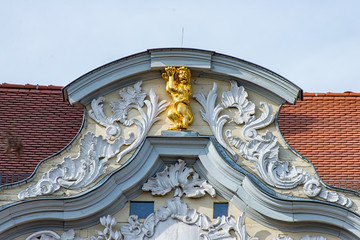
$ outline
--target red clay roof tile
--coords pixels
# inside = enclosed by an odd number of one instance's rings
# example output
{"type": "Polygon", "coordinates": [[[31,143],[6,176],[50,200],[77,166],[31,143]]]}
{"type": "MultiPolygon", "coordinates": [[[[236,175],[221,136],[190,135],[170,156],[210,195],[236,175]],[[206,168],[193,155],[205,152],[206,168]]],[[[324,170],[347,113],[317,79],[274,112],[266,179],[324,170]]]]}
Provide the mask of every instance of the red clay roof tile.
{"type": "Polygon", "coordinates": [[[312,162],[319,175],[325,180],[360,180],[360,93],[347,92],[343,93],[303,93],[303,101],[298,101],[296,105],[283,105],[280,111],[278,118],[279,127],[284,137],[292,147],[312,162]]]}
{"type": "Polygon", "coordinates": [[[61,91],[61,87],[55,86],[19,85],[2,83],[0,86],[0,173],[16,172],[17,173],[32,173],[39,162],[45,158],[59,151],[71,141],[80,129],[82,121],[83,109],[78,107],[74,107],[62,101],[61,91]]]}

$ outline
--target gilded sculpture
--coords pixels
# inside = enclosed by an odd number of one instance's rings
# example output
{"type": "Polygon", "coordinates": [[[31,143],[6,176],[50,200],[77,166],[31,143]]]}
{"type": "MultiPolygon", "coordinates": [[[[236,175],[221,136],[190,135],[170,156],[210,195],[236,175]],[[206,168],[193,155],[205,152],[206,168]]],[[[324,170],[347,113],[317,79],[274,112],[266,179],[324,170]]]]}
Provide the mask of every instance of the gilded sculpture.
{"type": "Polygon", "coordinates": [[[193,116],[192,111],[190,105],[190,100],[189,100],[192,90],[190,82],[191,74],[189,69],[183,66],[178,68],[170,66],[165,68],[165,73],[162,74],[162,78],[166,81],[166,91],[168,95],[172,98],[172,102],[170,106],[170,110],[168,112],[168,118],[173,122],[174,126],[168,128],[168,130],[186,130],[193,120],[193,116]]]}

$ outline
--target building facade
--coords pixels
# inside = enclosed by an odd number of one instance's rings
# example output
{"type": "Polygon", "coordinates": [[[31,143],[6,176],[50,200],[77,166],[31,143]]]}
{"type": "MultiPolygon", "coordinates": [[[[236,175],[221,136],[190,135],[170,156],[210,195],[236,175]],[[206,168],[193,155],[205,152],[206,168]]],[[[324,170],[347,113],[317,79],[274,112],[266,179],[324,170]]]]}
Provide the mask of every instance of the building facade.
{"type": "Polygon", "coordinates": [[[290,147],[281,135],[276,119],[282,104],[295,104],[303,95],[302,90],[286,79],[266,69],[243,60],[209,51],[180,48],[150,50],[117,60],[89,72],[63,88],[64,99],[72,105],[85,108],[84,123],[76,138],[62,151],[39,164],[29,179],[12,185],[7,185],[1,188],[0,239],[241,239],[274,239],[278,240],[303,239],[358,239],[360,235],[359,197],[353,192],[330,188],[318,176],[312,164],[290,147]]]}

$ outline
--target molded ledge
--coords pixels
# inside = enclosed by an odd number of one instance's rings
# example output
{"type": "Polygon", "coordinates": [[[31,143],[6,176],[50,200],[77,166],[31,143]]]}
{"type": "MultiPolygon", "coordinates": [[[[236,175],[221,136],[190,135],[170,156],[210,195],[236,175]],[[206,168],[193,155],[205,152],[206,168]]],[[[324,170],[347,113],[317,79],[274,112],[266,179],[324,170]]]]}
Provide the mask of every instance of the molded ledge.
{"type": "Polygon", "coordinates": [[[278,103],[288,102],[292,104],[296,102],[297,98],[302,97],[302,91],[299,87],[277,74],[255,64],[236,58],[210,51],[182,48],[165,48],[161,49],[153,49],[114,61],[96,69],[82,76],[63,88],[63,92],[64,100],[68,101],[72,104],[80,104],[85,105],[89,104],[92,99],[106,94],[111,92],[115,89],[127,86],[141,80],[149,80],[162,77],[160,69],[166,66],[185,66],[194,70],[195,74],[221,80],[236,80],[246,87],[260,94],[266,94],[265,96],[278,103]]]}
{"type": "Polygon", "coordinates": [[[100,217],[120,211],[128,201],[133,199],[142,193],[141,187],[148,178],[163,170],[167,165],[175,163],[180,158],[186,161],[187,165],[192,167],[216,189],[217,193],[235,204],[238,208],[256,221],[271,227],[289,231],[310,231],[327,233],[347,239],[357,239],[360,234],[360,216],[344,207],[316,200],[290,197],[279,194],[270,189],[254,176],[237,165],[226,155],[224,150],[217,143],[213,137],[202,136],[198,137],[148,137],[130,160],[116,171],[108,175],[96,185],[87,191],[72,197],[58,198],[51,197],[35,199],[16,203],[5,206],[0,210],[0,239],[10,239],[20,235],[45,229],[56,230],[64,230],[84,228],[98,224],[100,217]]]}

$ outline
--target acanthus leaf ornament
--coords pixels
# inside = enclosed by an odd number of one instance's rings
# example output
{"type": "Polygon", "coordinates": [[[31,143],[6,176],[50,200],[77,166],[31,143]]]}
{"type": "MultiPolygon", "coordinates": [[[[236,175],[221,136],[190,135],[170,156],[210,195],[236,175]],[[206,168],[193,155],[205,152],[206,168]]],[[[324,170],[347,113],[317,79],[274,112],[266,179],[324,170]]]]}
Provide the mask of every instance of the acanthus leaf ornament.
{"type": "Polygon", "coordinates": [[[106,127],[105,132],[106,137],[111,140],[113,140],[120,136],[121,132],[121,129],[119,125],[113,119],[106,117],[106,116],[103,111],[103,104],[101,104],[105,101],[105,97],[100,97],[97,99],[93,99],[91,103],[92,110],[91,108],[89,111],[89,116],[96,121],[101,125],[105,127],[106,127]]]}
{"type": "Polygon", "coordinates": [[[247,100],[247,94],[242,87],[238,87],[236,82],[231,81],[231,90],[223,93],[222,103],[215,106],[217,85],[214,81],[213,88],[209,93],[207,99],[202,93],[193,95],[205,110],[200,110],[204,120],[208,123],[217,141],[234,156],[237,156],[229,145],[230,144],[237,150],[238,154],[254,164],[252,167],[258,176],[271,186],[284,189],[291,189],[303,184],[303,189],[305,194],[310,197],[319,197],[331,202],[337,203],[347,207],[351,207],[352,203],[351,199],[335,192],[328,191],[321,183],[307,172],[303,170],[290,165],[288,162],[280,160],[278,154],[279,149],[277,139],[272,133],[268,131],[263,135],[259,135],[257,131],[270,125],[274,120],[273,111],[271,105],[265,102],[260,102],[262,114],[259,118],[253,117],[255,104],[247,100]],[[244,123],[241,133],[243,138],[233,136],[231,130],[225,130],[226,142],[223,137],[223,129],[225,124],[229,119],[229,115],[220,115],[221,111],[226,108],[236,108],[238,112],[238,118],[232,120],[238,125],[244,123]],[[242,138],[247,140],[243,142],[242,138]]]}
{"type": "Polygon", "coordinates": [[[208,93],[207,99],[202,93],[198,93],[193,95],[196,100],[200,103],[204,110],[200,110],[203,120],[207,122],[212,132],[219,143],[235,158],[236,154],[234,150],[226,143],[223,137],[223,128],[224,124],[228,121],[229,117],[228,115],[223,115],[219,117],[219,115],[224,108],[224,106],[220,104],[215,105],[217,97],[216,90],[217,92],[217,84],[214,82],[212,90],[208,93]]]}
{"type": "MultiPolygon", "coordinates": [[[[119,122],[126,127],[132,126],[134,123],[137,128],[137,136],[130,146],[120,152],[117,156],[117,163],[121,160],[124,155],[138,147],[150,129],[153,123],[159,120],[158,115],[165,110],[169,103],[164,100],[160,101],[154,90],[150,88],[149,96],[149,100],[145,100],[147,94],[141,90],[142,81],[138,81],[135,85],[119,90],[120,100],[111,102],[110,105],[114,114],[109,117],[104,114],[102,102],[106,99],[102,97],[93,100],[91,104],[92,108],[89,111],[89,116],[100,125],[106,127],[105,134],[108,139],[113,140],[119,137],[122,131],[121,126],[117,123],[119,122]],[[139,119],[134,118],[129,120],[127,117],[128,111],[133,108],[138,110],[140,114],[139,119]],[[145,103],[147,110],[146,114],[143,108],[145,103]]],[[[135,135],[134,133],[130,132],[130,135],[135,135]]]]}
{"type": "Polygon", "coordinates": [[[262,136],[258,136],[255,130],[252,131],[257,138],[248,142],[243,142],[240,138],[232,136],[229,130],[226,133],[229,143],[235,147],[240,155],[249,161],[255,164],[251,166],[256,174],[257,174],[269,185],[279,188],[288,189],[293,188],[302,183],[307,175],[301,170],[294,167],[290,168],[289,167],[287,162],[283,162],[279,160],[278,155],[279,148],[277,144],[277,138],[272,133],[268,131],[262,136]]]}
{"type": "Polygon", "coordinates": [[[159,102],[159,97],[155,95],[154,89],[150,89],[149,96],[150,100],[145,100],[144,102],[148,108],[146,114],[139,104],[138,108],[137,108],[141,115],[140,120],[136,119],[128,120],[133,122],[137,125],[138,135],[134,142],[128,147],[120,152],[117,156],[117,162],[119,162],[124,155],[138,147],[143,140],[153,124],[155,122],[159,120],[159,114],[165,110],[169,103],[164,100],[159,102]]]}
{"type": "Polygon", "coordinates": [[[85,240],[87,239],[75,237],[75,231],[72,229],[68,231],[63,233],[64,234],[60,235],[53,231],[48,230],[40,231],[37,232],[32,234],[25,239],[26,240],[85,240]]]}
{"type": "MultiPolygon", "coordinates": [[[[119,230],[116,230],[117,222],[115,218],[109,215],[100,218],[100,224],[104,227],[103,230],[95,230],[96,234],[91,236],[89,240],[128,240],[159,239],[164,239],[163,235],[165,229],[171,229],[166,233],[171,233],[172,230],[179,231],[173,237],[177,239],[195,239],[218,240],[260,240],[256,237],[249,237],[244,223],[245,211],[240,215],[237,220],[232,216],[220,216],[212,221],[203,213],[199,213],[194,209],[190,209],[185,202],[181,201],[180,196],[177,196],[172,199],[167,200],[165,206],[161,206],[153,213],[149,214],[143,222],[140,222],[137,215],[133,215],[129,216],[127,224],[121,226],[119,230]],[[172,228],[175,222],[179,227],[172,228]],[[189,227],[181,225],[184,224],[189,227]]],[[[71,229],[61,235],[53,231],[45,230],[34,233],[27,237],[26,240],[84,240],[86,239],[76,237],[75,231],[71,229]]],[[[179,164],[172,165],[166,169],[173,169],[173,171],[164,170],[162,174],[176,175],[184,173],[178,180],[182,179],[181,182],[185,182],[190,173],[194,173],[193,177],[197,178],[198,174],[191,169],[186,167],[184,161],[179,160],[179,164]]],[[[326,240],[326,237],[304,235],[300,240],[326,240]]],[[[283,236],[272,240],[292,240],[292,237],[283,236]]],[[[168,234],[166,239],[172,239],[168,234]]],[[[170,186],[175,186],[178,184],[173,184],[170,186]]],[[[202,193],[199,197],[203,197],[202,193]]]]}
{"type": "MultiPolygon", "coordinates": [[[[237,240],[258,240],[258,238],[254,238],[248,237],[245,225],[243,223],[244,213],[239,217],[237,221],[231,216],[223,216],[219,217],[213,221],[210,221],[206,215],[199,213],[194,209],[188,209],[186,202],[181,201],[179,197],[175,197],[174,199],[167,200],[165,206],[161,206],[156,212],[151,214],[141,223],[136,215],[131,215],[128,220],[129,223],[122,226],[121,231],[117,231],[119,238],[106,238],[106,240],[139,240],[153,238],[159,234],[156,229],[160,223],[167,224],[170,228],[171,224],[171,219],[196,228],[195,233],[198,234],[198,238],[209,240],[220,240],[235,239],[231,232],[234,231],[237,240]]],[[[106,231],[110,236],[114,236],[112,228],[108,227],[108,230],[101,231],[97,231],[98,236],[92,236],[91,240],[105,239],[97,237],[103,236],[106,231]]],[[[108,217],[102,217],[105,218],[109,218],[108,222],[116,222],[115,218],[108,217]]],[[[102,223],[103,227],[108,225],[102,223]]]]}
{"type": "Polygon", "coordinates": [[[98,236],[91,236],[90,240],[123,240],[121,233],[119,231],[115,231],[114,233],[113,228],[115,224],[116,226],[116,220],[109,215],[107,216],[101,217],[100,220],[101,225],[105,227],[103,231],[96,230],[98,236]]]}
{"type": "Polygon", "coordinates": [[[184,193],[188,197],[198,198],[203,196],[207,193],[213,197],[216,195],[214,188],[205,180],[200,178],[198,174],[191,168],[186,167],[184,160],[179,160],[179,162],[169,167],[167,166],[164,171],[156,174],[156,177],[149,178],[147,182],[143,184],[142,191],[151,191],[153,195],[164,195],[174,189],[174,197],[181,197],[184,193]]]}
{"type": "Polygon", "coordinates": [[[271,124],[274,120],[274,118],[272,114],[272,106],[265,102],[260,102],[261,107],[260,109],[262,112],[261,116],[258,118],[254,117],[256,116],[252,116],[247,120],[249,121],[245,121],[245,124],[242,129],[242,134],[245,139],[249,141],[256,139],[260,141],[262,141],[263,136],[258,136],[257,129],[261,129],[271,124]]]}
{"type": "Polygon", "coordinates": [[[248,238],[247,235],[248,235],[246,229],[246,225],[245,227],[244,221],[245,213],[242,213],[240,217],[238,219],[235,228],[235,233],[239,240],[258,240],[258,238],[256,237],[252,238],[248,238]]]}
{"type": "Polygon", "coordinates": [[[123,89],[119,92],[121,99],[110,104],[114,113],[111,117],[107,117],[104,113],[103,108],[104,96],[93,100],[91,104],[92,108],[89,111],[89,115],[99,124],[106,127],[105,134],[107,138],[114,141],[110,143],[101,136],[96,137],[93,133],[89,132],[80,140],[80,152],[77,158],[65,157],[63,162],[56,167],[49,170],[43,176],[35,185],[32,185],[18,194],[18,198],[22,200],[26,198],[55,193],[61,187],[68,189],[78,189],[89,185],[105,172],[106,168],[106,164],[109,159],[115,156],[118,163],[124,155],[138,147],[150,129],[153,123],[159,120],[158,115],[163,112],[169,103],[164,100],[160,102],[152,88],[149,93],[149,100],[144,100],[148,95],[141,90],[141,82],[137,82],[134,86],[123,89]],[[138,131],[136,139],[134,133],[130,131],[128,140],[118,136],[121,134],[121,128],[117,121],[126,126],[136,125],[138,131]],[[134,108],[139,111],[140,115],[139,119],[127,119],[127,114],[130,108],[134,108]],[[145,103],[147,107],[146,113],[142,108],[145,103]],[[129,146],[121,150],[124,145],[129,146]]]}
{"type": "Polygon", "coordinates": [[[129,87],[121,89],[119,92],[121,99],[117,101],[112,102],[110,105],[114,114],[110,117],[115,121],[119,121],[125,126],[130,126],[134,123],[132,119],[127,119],[127,115],[128,111],[132,108],[136,109],[141,108],[143,107],[145,98],[147,96],[145,92],[142,92],[141,87],[142,81],[138,81],[133,87],[129,87]]]}
{"type": "MultiPolygon", "coordinates": [[[[120,239],[129,240],[156,239],[157,234],[162,234],[156,230],[160,223],[164,224],[168,227],[172,227],[173,221],[181,222],[194,228],[186,229],[190,231],[194,230],[193,234],[198,234],[197,238],[212,240],[218,240],[235,239],[230,231],[234,231],[238,240],[259,240],[255,238],[248,237],[243,221],[245,212],[242,214],[237,221],[231,216],[223,216],[219,217],[214,221],[210,221],[206,215],[199,213],[194,209],[189,209],[186,203],[180,200],[182,194],[166,201],[166,206],[161,206],[156,212],[152,213],[145,219],[143,223],[139,222],[138,216],[134,215],[129,216],[128,220],[128,224],[123,225],[117,235],[120,239]]],[[[176,188],[181,185],[183,189],[190,189],[190,191],[184,190],[188,198],[189,196],[204,197],[205,191],[212,195],[215,195],[215,191],[211,185],[207,184],[205,180],[199,179],[198,174],[190,168],[185,167],[185,162],[179,159],[179,163],[169,166],[162,172],[157,174],[155,178],[149,178],[147,183],[142,186],[144,191],[151,189],[153,194],[159,194],[163,195],[176,188]],[[205,189],[200,188],[206,183],[205,189]],[[188,177],[193,177],[189,182],[188,177]]],[[[92,236],[91,240],[104,239],[100,237],[107,233],[111,236],[115,235],[112,229],[116,222],[115,218],[109,216],[100,218],[101,224],[106,227],[104,231],[97,231],[98,237],[92,236]]],[[[117,240],[117,238],[106,238],[106,240],[117,240]]]]}
{"type": "Polygon", "coordinates": [[[237,84],[231,84],[231,88],[230,91],[224,92],[223,92],[221,101],[223,105],[224,108],[235,107],[237,108],[238,112],[238,118],[233,120],[238,124],[241,124],[250,120],[251,116],[251,115],[255,113],[255,104],[250,101],[247,100],[248,95],[243,86],[237,86],[237,84]]]}
{"type": "MultiPolygon", "coordinates": [[[[302,236],[300,240],[326,240],[326,237],[320,236],[313,236],[305,235],[303,236],[302,236]]],[[[291,237],[286,236],[282,236],[280,237],[275,239],[275,238],[272,240],[295,240],[291,237]]]]}
{"type": "Polygon", "coordinates": [[[303,237],[299,240],[326,240],[326,237],[320,236],[314,236],[304,235],[306,236],[301,236],[303,237]]]}
{"type": "Polygon", "coordinates": [[[112,108],[113,115],[109,117],[106,116],[103,111],[103,104],[101,104],[105,101],[105,97],[101,97],[97,99],[92,100],[91,105],[92,108],[89,111],[89,116],[99,124],[106,127],[105,134],[108,139],[113,140],[120,136],[121,132],[121,128],[116,121],[118,121],[125,126],[130,126],[134,123],[134,119],[127,119],[128,111],[132,108],[138,109],[143,107],[144,101],[146,97],[146,93],[142,92],[141,87],[142,82],[138,81],[133,87],[129,87],[119,90],[120,100],[109,103],[112,108]]]}
{"type": "Polygon", "coordinates": [[[35,184],[30,186],[18,194],[18,198],[22,200],[26,198],[52,194],[62,187],[68,189],[75,189],[88,186],[92,183],[101,175],[105,172],[107,161],[118,153],[121,146],[130,144],[134,138],[133,134],[127,139],[120,138],[111,143],[104,139],[100,136],[96,137],[92,132],[87,132],[80,141],[80,151],[77,157],[73,158],[69,156],[63,158],[63,162],[56,167],[51,169],[47,172],[45,172],[41,179],[35,184]]]}
{"type": "Polygon", "coordinates": [[[286,236],[282,236],[280,237],[271,239],[274,240],[295,240],[293,238],[286,236]]]}

